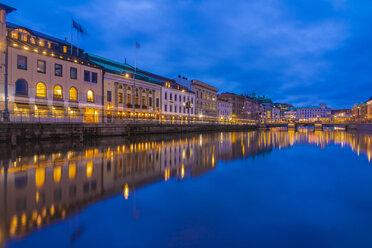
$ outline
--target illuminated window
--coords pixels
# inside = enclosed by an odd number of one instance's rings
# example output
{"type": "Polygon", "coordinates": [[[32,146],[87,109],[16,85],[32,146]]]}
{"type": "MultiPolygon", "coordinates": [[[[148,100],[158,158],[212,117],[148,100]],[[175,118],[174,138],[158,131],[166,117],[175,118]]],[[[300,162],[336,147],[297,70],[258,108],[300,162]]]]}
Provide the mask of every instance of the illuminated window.
{"type": "Polygon", "coordinates": [[[127,94],[127,104],[131,104],[131,94],[127,94]]]}
{"type": "Polygon", "coordinates": [[[123,101],[123,94],[122,93],[118,93],[118,103],[122,103],[123,101]]]}
{"type": "Polygon", "coordinates": [[[39,45],[43,47],[45,46],[45,44],[44,40],[39,40],[39,45]]]}
{"type": "Polygon", "coordinates": [[[26,80],[22,79],[18,79],[16,82],[16,95],[23,96],[27,96],[28,94],[28,85],[26,80]]]}
{"type": "Polygon", "coordinates": [[[66,53],[67,53],[67,46],[63,46],[63,52],[66,53]]]}
{"type": "Polygon", "coordinates": [[[22,34],[22,40],[26,42],[28,41],[28,35],[24,34],[22,34]]]}
{"type": "Polygon", "coordinates": [[[15,39],[18,39],[19,35],[17,31],[12,31],[11,33],[11,37],[15,39]]]}
{"type": "Polygon", "coordinates": [[[145,105],[146,105],[146,97],[144,96],[142,96],[142,104],[145,105]]]}
{"type": "Polygon", "coordinates": [[[87,101],[90,102],[94,102],[94,92],[92,90],[88,90],[87,95],[87,101]]]}
{"type": "Polygon", "coordinates": [[[76,101],[78,100],[78,96],[77,89],[75,87],[71,87],[69,93],[69,100],[72,101],[76,101]]]}
{"type": "Polygon", "coordinates": [[[135,98],[135,104],[138,105],[139,103],[139,96],[138,89],[136,89],[135,98]]]}
{"type": "Polygon", "coordinates": [[[39,82],[36,87],[36,97],[42,98],[46,98],[47,94],[46,93],[46,87],[44,83],[40,82],[39,82]]]}
{"type": "Polygon", "coordinates": [[[53,95],[54,99],[63,99],[63,90],[61,86],[60,85],[56,85],[54,88],[53,95]]]}

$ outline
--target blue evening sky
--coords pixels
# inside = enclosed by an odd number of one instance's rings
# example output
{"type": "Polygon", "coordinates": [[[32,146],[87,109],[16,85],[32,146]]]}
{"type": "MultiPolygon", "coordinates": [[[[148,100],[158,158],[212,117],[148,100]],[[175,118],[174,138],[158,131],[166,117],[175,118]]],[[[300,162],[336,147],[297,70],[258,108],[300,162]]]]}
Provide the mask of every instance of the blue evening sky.
{"type": "Polygon", "coordinates": [[[70,39],[71,17],[77,19],[88,32],[87,36],[80,41],[81,47],[89,52],[122,62],[126,57],[128,63],[133,64],[135,40],[142,44],[137,54],[138,67],[167,77],[173,78],[180,74],[192,79],[197,79],[216,86],[221,92],[250,93],[254,90],[257,94],[269,96],[276,102],[288,102],[297,106],[317,104],[323,102],[334,108],[352,107],[355,101],[364,101],[372,96],[372,48],[372,3],[367,0],[191,0],[68,0],[61,1],[24,0],[7,0],[2,2],[18,9],[7,17],[9,21],[64,39],[70,39]]]}

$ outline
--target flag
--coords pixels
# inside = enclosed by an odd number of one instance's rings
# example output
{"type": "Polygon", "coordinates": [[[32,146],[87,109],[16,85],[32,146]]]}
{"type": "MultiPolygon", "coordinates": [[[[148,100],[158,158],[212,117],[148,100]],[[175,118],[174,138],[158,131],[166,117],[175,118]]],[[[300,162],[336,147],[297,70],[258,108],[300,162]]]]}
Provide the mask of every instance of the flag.
{"type": "Polygon", "coordinates": [[[136,48],[140,48],[140,45],[137,41],[136,44],[136,48]]]}
{"type": "Polygon", "coordinates": [[[73,18],[72,20],[72,25],[74,29],[76,29],[79,33],[83,34],[87,33],[85,31],[80,24],[81,23],[76,22],[73,18]]]}

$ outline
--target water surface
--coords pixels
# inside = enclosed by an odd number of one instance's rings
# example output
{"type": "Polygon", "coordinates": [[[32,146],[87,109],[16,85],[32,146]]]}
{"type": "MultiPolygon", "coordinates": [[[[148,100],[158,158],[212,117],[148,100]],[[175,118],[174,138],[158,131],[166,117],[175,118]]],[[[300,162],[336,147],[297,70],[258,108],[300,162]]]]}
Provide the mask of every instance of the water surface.
{"type": "Polygon", "coordinates": [[[2,246],[11,247],[341,247],[372,247],[372,169],[370,164],[372,135],[332,131],[317,132],[306,130],[298,132],[277,131],[198,134],[171,136],[154,136],[136,139],[112,138],[91,141],[85,144],[63,143],[44,143],[11,150],[4,146],[0,153],[0,238],[2,246]]]}

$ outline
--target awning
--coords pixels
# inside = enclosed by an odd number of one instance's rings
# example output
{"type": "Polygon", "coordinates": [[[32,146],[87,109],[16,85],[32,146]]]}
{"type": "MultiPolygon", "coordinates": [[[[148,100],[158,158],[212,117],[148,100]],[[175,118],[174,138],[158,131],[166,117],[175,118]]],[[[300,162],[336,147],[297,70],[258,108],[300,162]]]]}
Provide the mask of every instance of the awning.
{"type": "Polygon", "coordinates": [[[63,106],[53,106],[54,110],[63,111],[65,111],[67,109],[63,106]]]}
{"type": "Polygon", "coordinates": [[[35,105],[37,108],[37,110],[45,110],[49,111],[49,106],[47,105],[35,105]]]}
{"type": "Polygon", "coordinates": [[[26,103],[15,103],[15,106],[20,109],[31,109],[31,105],[26,103]]]}

